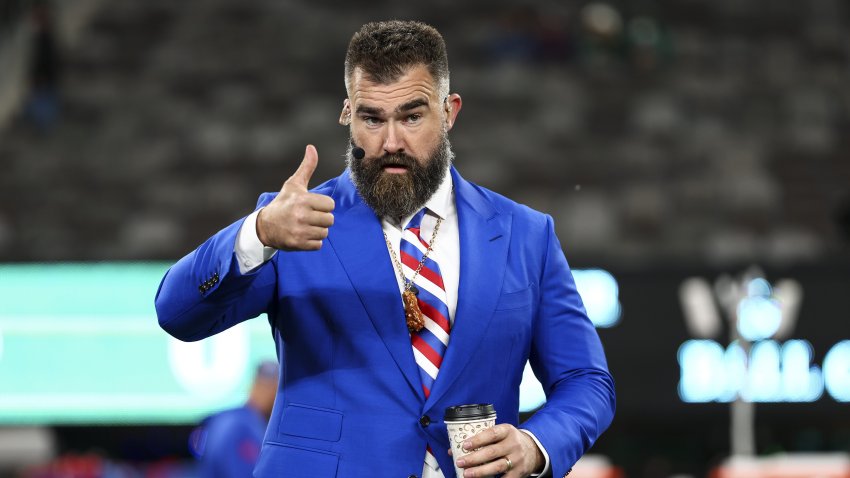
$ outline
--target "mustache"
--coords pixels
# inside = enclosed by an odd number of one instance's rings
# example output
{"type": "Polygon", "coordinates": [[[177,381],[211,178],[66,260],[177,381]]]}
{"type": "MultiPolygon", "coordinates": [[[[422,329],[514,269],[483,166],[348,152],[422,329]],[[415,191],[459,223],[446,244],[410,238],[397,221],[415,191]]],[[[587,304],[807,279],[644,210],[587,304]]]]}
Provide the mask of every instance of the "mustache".
{"type": "Polygon", "coordinates": [[[395,153],[393,154],[386,154],[377,159],[376,162],[380,167],[393,166],[402,166],[410,169],[417,165],[416,159],[404,153],[395,153]]]}

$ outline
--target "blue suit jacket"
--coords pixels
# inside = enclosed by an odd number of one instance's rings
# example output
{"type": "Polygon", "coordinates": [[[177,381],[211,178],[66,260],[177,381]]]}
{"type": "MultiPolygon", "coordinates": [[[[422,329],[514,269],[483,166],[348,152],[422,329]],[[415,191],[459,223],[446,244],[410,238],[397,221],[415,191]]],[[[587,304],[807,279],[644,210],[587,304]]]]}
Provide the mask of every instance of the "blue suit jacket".
{"type": "MultiPolygon", "coordinates": [[[[321,250],[310,252],[281,252],[252,274],[240,275],[233,251],[241,219],[215,235],[168,270],[155,300],[160,325],[176,338],[189,341],[205,338],[264,312],[268,313],[281,365],[280,389],[254,476],[311,477],[420,476],[425,448],[429,443],[446,477],[454,477],[443,413],[447,406],[474,403],[494,403],[500,422],[518,424],[519,383],[528,358],[547,395],[547,404],[522,425],[536,436],[549,453],[554,476],[563,476],[611,422],[614,410],[614,389],[599,338],[586,313],[554,230],[551,218],[462,179],[452,168],[458,216],[461,260],[457,310],[448,348],[429,399],[425,399],[412,351],[395,275],[377,216],[359,197],[347,171],[313,190],[335,199],[335,221],[321,250]]],[[[257,207],[270,203],[275,194],[262,194],[257,207]]]]}

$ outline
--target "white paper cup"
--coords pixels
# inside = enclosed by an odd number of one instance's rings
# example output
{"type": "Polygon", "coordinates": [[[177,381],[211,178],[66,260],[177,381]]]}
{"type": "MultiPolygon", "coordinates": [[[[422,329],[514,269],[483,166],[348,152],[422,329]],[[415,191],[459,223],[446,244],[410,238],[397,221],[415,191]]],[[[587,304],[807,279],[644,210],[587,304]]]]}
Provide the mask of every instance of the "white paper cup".
{"type": "Polygon", "coordinates": [[[464,451],[462,445],[465,440],[495,425],[496,419],[496,413],[492,404],[470,404],[446,408],[444,419],[448,433],[456,476],[460,478],[463,476],[463,470],[459,468],[456,463],[459,458],[468,454],[475,450],[464,451]]]}

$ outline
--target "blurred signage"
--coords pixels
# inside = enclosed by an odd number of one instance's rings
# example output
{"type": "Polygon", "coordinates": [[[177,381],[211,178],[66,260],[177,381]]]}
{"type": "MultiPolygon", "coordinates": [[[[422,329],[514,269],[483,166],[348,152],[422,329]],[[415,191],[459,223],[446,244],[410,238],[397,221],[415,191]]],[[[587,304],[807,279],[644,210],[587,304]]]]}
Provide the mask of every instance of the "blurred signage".
{"type": "Polygon", "coordinates": [[[247,321],[209,340],[186,344],[170,337],[158,327],[153,304],[155,291],[168,266],[162,263],[92,263],[88,264],[35,264],[0,265],[0,424],[156,422],[165,423],[193,422],[212,411],[240,404],[245,400],[256,362],[274,357],[275,350],[266,319],[247,321]]]}
{"type": "Polygon", "coordinates": [[[816,402],[825,394],[840,402],[850,402],[850,340],[841,340],[830,347],[824,357],[822,367],[814,363],[814,349],[809,341],[798,339],[783,340],[793,336],[803,295],[802,285],[792,279],[782,279],[773,287],[759,270],[753,267],[738,278],[723,275],[712,284],[701,278],[690,278],[682,283],[679,293],[686,324],[690,335],[699,338],[685,341],[677,351],[680,370],[679,395],[683,402],[730,402],[739,398],[753,402],[816,402]],[[723,329],[722,311],[729,325],[729,346],[722,345],[718,338],[723,329]]]}

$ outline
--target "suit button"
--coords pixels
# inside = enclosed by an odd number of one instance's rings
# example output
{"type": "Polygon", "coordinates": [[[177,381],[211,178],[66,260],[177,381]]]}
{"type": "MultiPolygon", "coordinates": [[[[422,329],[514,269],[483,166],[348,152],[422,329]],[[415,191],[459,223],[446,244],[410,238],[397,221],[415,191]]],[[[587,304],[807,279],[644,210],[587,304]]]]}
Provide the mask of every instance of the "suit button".
{"type": "Polygon", "coordinates": [[[407,478],[419,478],[415,475],[409,475],[409,477],[407,478]]]}
{"type": "Polygon", "coordinates": [[[422,427],[426,427],[430,425],[431,421],[430,422],[430,417],[426,415],[423,415],[419,420],[419,422],[422,427]]]}

